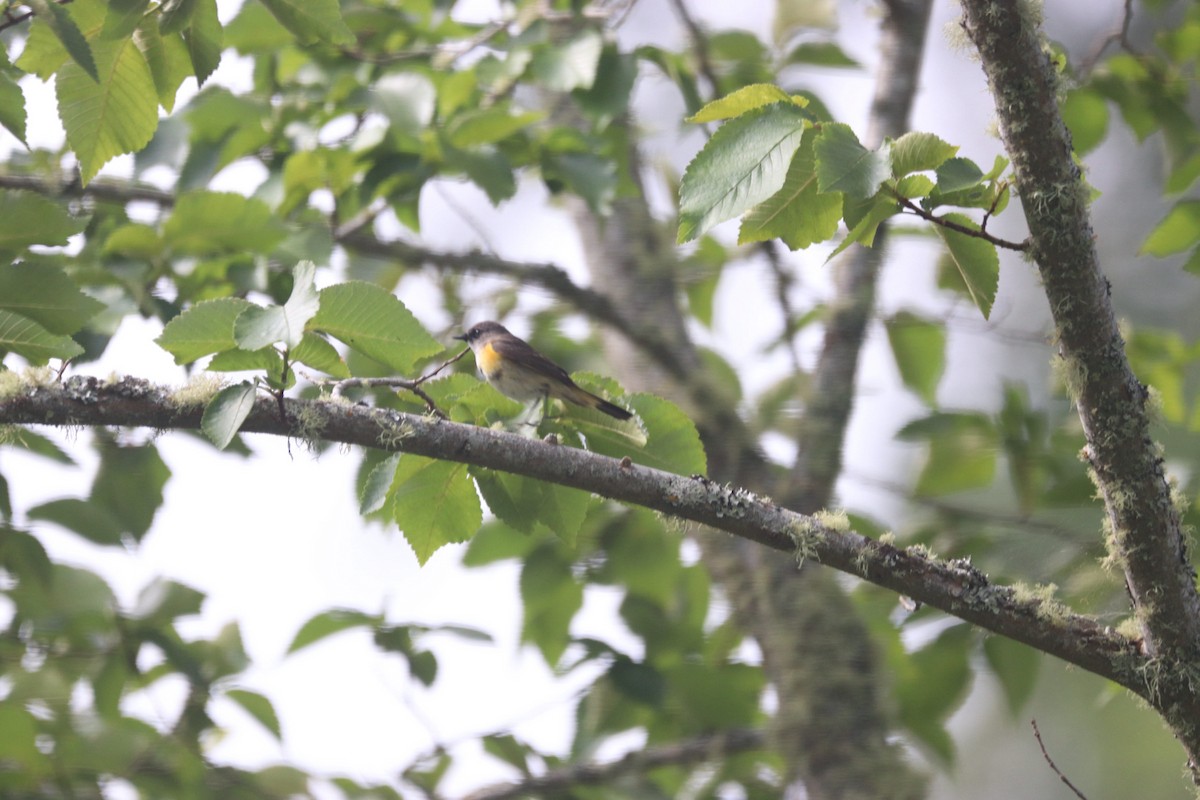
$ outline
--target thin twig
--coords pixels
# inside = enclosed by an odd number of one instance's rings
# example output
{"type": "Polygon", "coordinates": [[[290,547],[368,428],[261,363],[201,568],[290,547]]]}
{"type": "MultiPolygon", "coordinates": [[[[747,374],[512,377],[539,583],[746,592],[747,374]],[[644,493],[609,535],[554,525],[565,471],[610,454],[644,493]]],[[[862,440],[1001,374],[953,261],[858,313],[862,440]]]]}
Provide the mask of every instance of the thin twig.
{"type": "Polygon", "coordinates": [[[941,216],[929,212],[907,198],[894,194],[895,198],[899,204],[912,213],[938,226],[989,242],[995,246],[1021,252],[1028,250],[1029,246],[1028,240],[1017,243],[997,237],[982,229],[977,229],[948,220],[941,216]]]}
{"type": "Polygon", "coordinates": [[[450,419],[447,415],[438,408],[433,400],[419,385],[432,378],[446,368],[464,357],[470,348],[466,348],[431,371],[416,379],[392,377],[354,378],[338,380],[319,380],[313,382],[319,385],[332,387],[331,398],[342,398],[346,389],[360,387],[368,388],[381,387],[398,388],[408,390],[424,401],[429,411],[440,419],[450,419]]]}
{"type": "MultiPolygon", "coordinates": [[[[35,12],[33,10],[20,14],[14,14],[11,7],[5,9],[2,20],[0,20],[0,31],[13,27],[35,16],[35,12]]],[[[70,3],[74,0],[53,0],[62,6],[70,3]]]]}
{"type": "Polygon", "coordinates": [[[1122,49],[1137,56],[1138,52],[1133,46],[1129,39],[1129,32],[1133,16],[1133,0],[1124,0],[1124,10],[1121,24],[1119,28],[1105,37],[1094,49],[1090,55],[1080,64],[1079,73],[1083,77],[1089,75],[1098,63],[1100,58],[1110,45],[1119,43],[1122,49]]]}
{"type": "Polygon", "coordinates": [[[672,0],[672,4],[681,21],[687,30],[692,50],[696,60],[699,72],[709,83],[714,96],[720,95],[720,81],[710,58],[706,35],[687,7],[684,0],[672,0]]]}
{"type": "Polygon", "coordinates": [[[1081,800],[1088,800],[1088,798],[1062,773],[1048,754],[1041,736],[1035,719],[1031,719],[1031,725],[1033,729],[1035,737],[1040,748],[1045,761],[1058,776],[1063,783],[1081,800]]]}

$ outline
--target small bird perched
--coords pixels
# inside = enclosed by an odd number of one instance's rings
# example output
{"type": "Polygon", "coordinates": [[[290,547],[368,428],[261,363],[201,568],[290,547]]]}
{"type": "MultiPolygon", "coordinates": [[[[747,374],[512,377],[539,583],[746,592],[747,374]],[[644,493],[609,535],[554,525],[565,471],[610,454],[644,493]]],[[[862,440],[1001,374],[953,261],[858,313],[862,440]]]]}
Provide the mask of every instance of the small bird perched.
{"type": "Polygon", "coordinates": [[[624,409],[577,386],[565,370],[523,340],[510,333],[505,327],[495,321],[484,321],[474,325],[463,334],[453,337],[467,343],[474,353],[478,369],[490,384],[503,394],[522,403],[541,399],[556,398],[581,406],[596,409],[619,420],[631,419],[632,414],[624,409]]]}

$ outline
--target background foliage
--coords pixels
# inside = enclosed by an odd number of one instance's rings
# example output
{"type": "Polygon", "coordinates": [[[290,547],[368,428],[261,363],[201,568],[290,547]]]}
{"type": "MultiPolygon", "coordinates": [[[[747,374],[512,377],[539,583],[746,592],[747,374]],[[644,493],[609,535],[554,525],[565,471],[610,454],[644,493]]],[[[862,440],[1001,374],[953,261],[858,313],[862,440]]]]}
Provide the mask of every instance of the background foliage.
{"type": "MultiPolygon", "coordinates": [[[[722,23],[718,8],[654,2],[598,4],[520,2],[487,9],[450,2],[136,0],[0,3],[0,123],[17,141],[0,174],[0,344],[6,369],[50,363],[89,373],[97,363],[136,375],[165,352],[192,372],[237,372],[227,387],[193,380],[190,398],[211,399],[201,439],[175,459],[160,454],[169,440],[127,431],[7,432],[0,481],[3,634],[0,638],[0,788],[6,796],[422,796],[539,776],[567,796],[771,797],[818,771],[811,746],[788,739],[790,688],[762,665],[773,644],[744,614],[771,591],[739,586],[692,537],[655,515],[566,488],[441,461],[366,453],[351,476],[295,498],[282,443],[243,441],[236,430],[259,388],[317,396],[312,377],[422,376],[454,354],[442,344],[467,321],[497,317],[639,417],[627,425],[573,409],[544,425],[568,444],[677,472],[747,480],[746,460],[761,464],[759,489],[772,494],[796,462],[826,326],[836,312],[835,257],[894,217],[876,324],[870,330],[840,496],[856,530],[972,560],[996,581],[1018,582],[1118,625],[1128,605],[1121,581],[1103,568],[1102,508],[1079,456],[1081,428],[1050,365],[1047,312],[1016,250],[1026,234],[1011,211],[1008,163],[976,115],[964,125],[931,70],[922,132],[871,144],[860,120],[873,51],[858,40],[875,23],[831,4],[778,1],[770,30],[722,23]],[[342,493],[411,552],[388,551],[398,571],[426,561],[472,606],[490,605],[488,573],[511,581],[520,630],[500,630],[420,603],[388,604],[389,589],[317,610],[275,638],[270,660],[370,643],[414,693],[462,675],[483,647],[524,647],[571,688],[569,730],[554,739],[474,726],[470,742],[434,740],[423,753],[391,755],[371,779],[334,759],[295,760],[278,744],[269,767],[218,743],[224,730],[256,723],[269,739],[289,742],[288,714],[229,608],[219,626],[197,623],[206,595],[184,581],[138,572],[135,593],[116,559],[177,535],[162,519],[173,493],[231,465],[204,441],[250,460],[255,505],[317,507],[342,493]],[[592,259],[639,263],[625,289],[677,306],[685,326],[647,329],[592,259]],[[64,142],[45,147],[32,131],[39,82],[52,80],[64,142]],[[661,762],[613,762],[630,747],[661,762]],[[609,763],[589,788],[578,766],[609,763]],[[692,38],[654,35],[666,18],[692,38]],[[615,233],[627,250],[588,239],[615,233]]],[[[1195,3],[1109,4],[1101,29],[1072,40],[1065,5],[1047,3],[1065,116],[1097,192],[1096,227],[1137,374],[1155,393],[1170,472],[1190,499],[1198,421],[1192,300],[1200,226],[1191,193],[1200,162],[1192,95],[1200,17],[1195,3]]],[[[863,628],[885,692],[853,710],[904,742],[906,772],[888,777],[895,796],[919,796],[922,770],[938,774],[932,791],[980,795],[1056,783],[1022,723],[1038,715],[1053,754],[1090,796],[1183,796],[1177,746],[1118,690],[929,609],[910,611],[884,590],[854,584],[845,607],[863,628]]],[[[422,388],[451,420],[492,425],[520,410],[473,377],[468,358],[422,388]]],[[[193,513],[282,549],[306,516],[264,532],[229,494],[213,493],[193,513]]],[[[213,532],[231,572],[269,586],[274,565],[213,532]]],[[[420,396],[379,387],[347,391],[374,404],[425,414],[420,396]]],[[[319,530],[339,550],[362,541],[346,515],[319,530]]],[[[348,675],[334,663],[297,703],[316,703],[348,675]]],[[[961,52],[948,57],[977,95],[981,77],[961,52]]],[[[854,631],[824,643],[853,656],[854,631]]],[[[510,692],[475,675],[494,703],[510,692]]]]}

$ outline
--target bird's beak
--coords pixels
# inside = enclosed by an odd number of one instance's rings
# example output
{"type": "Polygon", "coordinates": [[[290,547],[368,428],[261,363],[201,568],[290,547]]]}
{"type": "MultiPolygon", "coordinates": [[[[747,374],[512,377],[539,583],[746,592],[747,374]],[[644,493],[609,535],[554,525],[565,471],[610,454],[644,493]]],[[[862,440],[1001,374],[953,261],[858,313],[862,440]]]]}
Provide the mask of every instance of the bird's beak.
{"type": "Polygon", "coordinates": [[[464,333],[462,334],[456,335],[451,338],[462,341],[466,342],[468,339],[468,334],[464,333]]]}

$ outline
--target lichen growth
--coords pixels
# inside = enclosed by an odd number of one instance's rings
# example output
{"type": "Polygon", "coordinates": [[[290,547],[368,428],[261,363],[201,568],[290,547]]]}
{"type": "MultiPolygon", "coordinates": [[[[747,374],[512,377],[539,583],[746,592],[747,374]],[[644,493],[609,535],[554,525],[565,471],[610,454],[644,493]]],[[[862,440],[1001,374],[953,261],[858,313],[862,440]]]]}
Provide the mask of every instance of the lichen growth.
{"type": "Polygon", "coordinates": [[[842,533],[850,532],[851,527],[848,515],[842,508],[835,510],[821,510],[816,512],[813,517],[819,524],[830,530],[842,533]]]}
{"type": "Polygon", "coordinates": [[[23,393],[32,388],[42,388],[56,384],[58,380],[58,373],[47,366],[30,367],[19,372],[10,370],[0,371],[0,401],[23,393]]]}
{"type": "Polygon", "coordinates": [[[820,523],[813,518],[797,516],[785,531],[795,545],[794,554],[798,567],[802,567],[805,562],[811,558],[819,561],[819,546],[824,540],[824,532],[820,523]]]}
{"type": "Polygon", "coordinates": [[[1052,622],[1064,620],[1072,615],[1071,609],[1054,597],[1058,589],[1057,585],[1052,583],[1031,585],[1022,582],[1018,582],[1012,586],[1014,599],[1019,603],[1036,605],[1036,613],[1039,618],[1052,622]]]}
{"type": "Polygon", "coordinates": [[[320,442],[320,435],[323,431],[326,416],[316,403],[299,403],[295,408],[294,418],[296,434],[307,446],[315,448],[320,442]]]}
{"type": "Polygon", "coordinates": [[[379,430],[378,443],[381,448],[388,451],[395,451],[403,440],[410,437],[413,433],[412,426],[393,415],[389,414],[379,418],[379,430]]]}
{"type": "Polygon", "coordinates": [[[177,408],[207,405],[224,386],[224,381],[218,376],[211,373],[198,373],[191,376],[186,384],[171,391],[167,398],[168,403],[177,408]]]}

